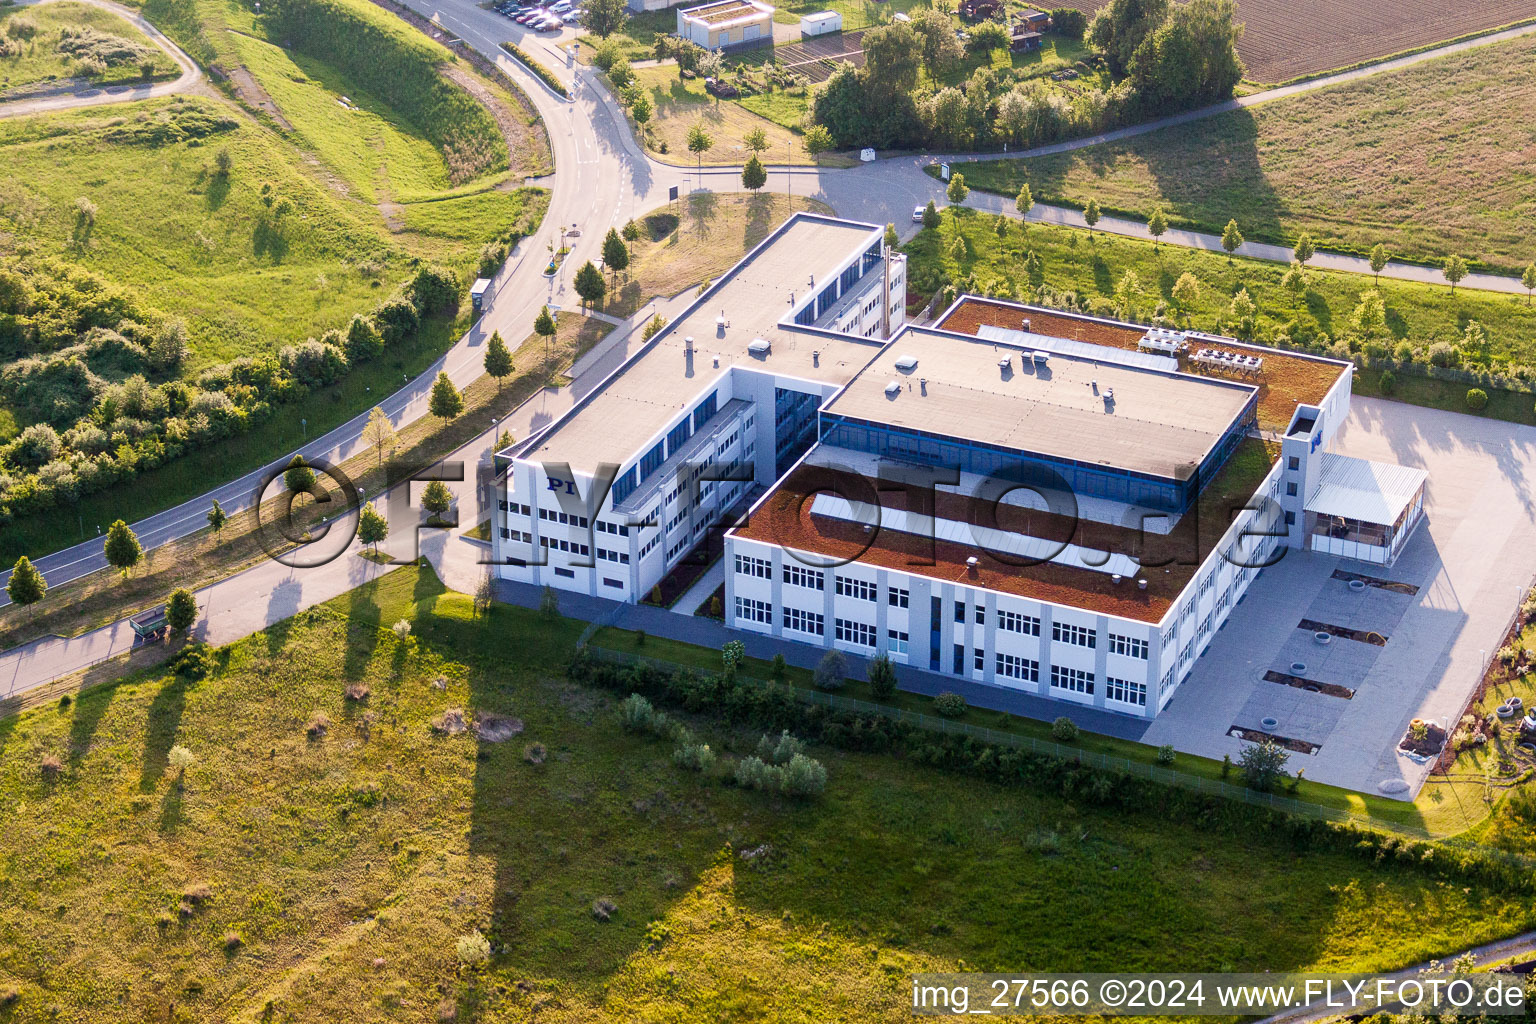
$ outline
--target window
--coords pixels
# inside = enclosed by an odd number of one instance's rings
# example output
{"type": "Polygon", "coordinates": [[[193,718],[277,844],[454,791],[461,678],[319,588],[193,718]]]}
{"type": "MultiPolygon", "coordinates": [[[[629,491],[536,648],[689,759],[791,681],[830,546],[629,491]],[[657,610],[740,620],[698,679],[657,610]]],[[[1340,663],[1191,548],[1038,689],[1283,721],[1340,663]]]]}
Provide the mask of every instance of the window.
{"type": "Polygon", "coordinates": [[[667,449],[669,453],[675,454],[691,435],[692,429],[691,423],[686,418],[669,431],[667,441],[667,449]]]}
{"type": "Polygon", "coordinates": [[[960,623],[965,622],[965,603],[962,601],[954,601],[954,621],[960,623]]]}
{"type": "Polygon", "coordinates": [[[888,603],[890,607],[908,608],[910,601],[910,591],[906,589],[893,587],[888,590],[888,603]]]}
{"type": "Polygon", "coordinates": [[[574,571],[570,569],[557,567],[553,570],[557,576],[565,578],[574,579],[575,575],[574,571]]]}
{"type": "Polygon", "coordinates": [[[1286,492],[1288,496],[1296,496],[1298,493],[1298,484],[1293,481],[1286,483],[1286,492]]]}
{"type": "Polygon", "coordinates": [[[956,644],[953,646],[952,667],[952,672],[957,675],[964,673],[964,660],[965,650],[964,645],[956,644]]]}
{"type": "Polygon", "coordinates": [[[1290,456],[1288,459],[1288,470],[1295,471],[1299,469],[1299,457],[1295,456],[1290,456]]]}
{"type": "Polygon", "coordinates": [[[1211,618],[1208,614],[1206,617],[1200,620],[1200,636],[1207,636],[1211,631],[1211,618]]]}
{"type": "Polygon", "coordinates": [[[909,644],[909,636],[907,632],[887,629],[887,649],[890,653],[904,655],[908,654],[909,644]]]}
{"type": "Polygon", "coordinates": [[[974,622],[978,625],[985,625],[985,609],[983,605],[978,604],[974,606],[974,622]]]}
{"type": "Polygon", "coordinates": [[[620,580],[608,577],[604,577],[603,580],[604,585],[613,588],[622,588],[625,584],[620,580]]]}
{"type": "Polygon", "coordinates": [[[872,602],[876,600],[877,592],[877,586],[872,582],[838,576],[835,578],[836,594],[872,602]]]}
{"type": "Polygon", "coordinates": [[[816,590],[824,590],[824,574],[819,571],[807,569],[799,565],[785,564],[783,568],[783,583],[790,584],[816,590]]]}
{"type": "Polygon", "coordinates": [[[985,672],[985,652],[979,648],[973,650],[973,670],[976,672],[985,672]]]}
{"type": "Polygon", "coordinates": [[[1146,684],[1131,682],[1111,677],[1106,677],[1106,699],[1139,706],[1146,706],[1146,684]]]}
{"type": "Polygon", "coordinates": [[[1053,641],[1060,642],[1092,649],[1096,647],[1096,631],[1085,627],[1059,622],[1053,622],[1053,641]]]}
{"type": "Polygon", "coordinates": [[[1094,694],[1094,673],[1057,665],[1052,665],[1050,676],[1050,688],[1081,694],[1090,695],[1094,694]]]}
{"type": "Polygon", "coordinates": [[[1005,610],[999,610],[999,629],[1039,637],[1041,624],[1039,618],[1005,610]]]}
{"type": "Polygon", "coordinates": [[[995,671],[998,676],[1037,684],[1039,680],[1039,665],[1036,661],[1009,654],[997,653],[995,657],[995,671]]]}
{"type": "Polygon", "coordinates": [[[823,615],[785,606],[782,610],[782,626],[787,629],[821,636],[824,631],[824,620],[823,615]]]}
{"type": "Polygon", "coordinates": [[[1148,642],[1144,639],[1109,633],[1109,653],[1117,654],[1144,660],[1149,657],[1148,642]]]}
{"type": "Polygon", "coordinates": [[[738,620],[768,625],[772,625],[772,607],[770,603],[736,596],[735,600],[736,610],[736,616],[738,620]]]}
{"type": "Polygon", "coordinates": [[[877,646],[875,626],[853,620],[837,618],[835,622],[835,640],[872,648],[877,646]]]}
{"type": "Polygon", "coordinates": [[[737,574],[764,579],[772,579],[771,562],[767,559],[758,558],[741,554],[735,554],[735,570],[737,574]]]}
{"type": "Polygon", "coordinates": [[[1294,511],[1285,511],[1284,518],[1285,525],[1290,526],[1295,525],[1296,520],[1294,511]]]}

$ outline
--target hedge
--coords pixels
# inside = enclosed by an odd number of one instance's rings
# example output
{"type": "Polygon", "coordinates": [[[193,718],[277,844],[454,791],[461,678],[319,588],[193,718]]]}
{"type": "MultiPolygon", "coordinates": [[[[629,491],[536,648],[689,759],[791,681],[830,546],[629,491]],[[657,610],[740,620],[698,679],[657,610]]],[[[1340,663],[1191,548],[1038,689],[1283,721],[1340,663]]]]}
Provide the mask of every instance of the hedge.
{"type": "Polygon", "coordinates": [[[504,42],[500,45],[515,59],[523,65],[553,91],[562,97],[569,99],[570,95],[566,87],[546,68],[511,42],[504,42]]]}

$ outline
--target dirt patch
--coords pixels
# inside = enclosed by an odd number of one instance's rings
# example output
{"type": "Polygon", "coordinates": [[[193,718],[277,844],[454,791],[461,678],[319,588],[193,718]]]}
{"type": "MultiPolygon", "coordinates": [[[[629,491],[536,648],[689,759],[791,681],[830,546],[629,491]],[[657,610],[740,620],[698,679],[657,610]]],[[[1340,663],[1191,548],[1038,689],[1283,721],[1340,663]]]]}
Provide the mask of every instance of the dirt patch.
{"type": "Polygon", "coordinates": [[[1422,737],[1415,738],[1411,726],[1398,745],[1400,750],[1425,758],[1439,755],[1446,746],[1446,733],[1442,727],[1426,722],[1422,737]]]}
{"type": "Polygon", "coordinates": [[[432,730],[439,735],[458,735],[464,733],[468,727],[465,712],[459,708],[453,708],[447,710],[432,722],[432,730]]]}
{"type": "Polygon", "coordinates": [[[377,209],[383,219],[388,230],[397,234],[405,230],[404,209],[400,204],[384,201],[375,205],[377,209]]]}
{"type": "Polygon", "coordinates": [[[518,718],[487,713],[476,716],[473,727],[477,738],[483,742],[496,743],[502,742],[522,732],[525,724],[518,718]]]}
{"type": "Polygon", "coordinates": [[[220,69],[221,73],[228,79],[238,101],[255,110],[265,113],[280,127],[285,131],[292,131],[293,127],[267,92],[249,71],[241,64],[229,70],[220,69]]]}
{"type": "Polygon", "coordinates": [[[485,84],[480,78],[464,69],[444,64],[439,69],[444,76],[465,90],[492,115],[508,148],[509,166],[516,172],[534,141],[531,137],[531,128],[526,119],[517,115],[508,103],[485,84]]]}

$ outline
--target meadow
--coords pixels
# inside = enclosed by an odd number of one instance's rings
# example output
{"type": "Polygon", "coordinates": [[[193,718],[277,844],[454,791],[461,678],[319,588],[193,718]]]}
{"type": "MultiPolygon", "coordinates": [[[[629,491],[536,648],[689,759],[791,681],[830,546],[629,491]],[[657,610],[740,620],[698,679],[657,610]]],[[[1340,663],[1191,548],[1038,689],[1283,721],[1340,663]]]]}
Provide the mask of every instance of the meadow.
{"type": "Polygon", "coordinates": [[[60,2],[0,9],[0,97],[9,98],[66,83],[62,80],[79,77],[98,85],[161,80],[178,77],[180,70],[171,58],[128,21],[108,11],[80,3],[60,2]]]}
{"type": "MultiPolygon", "coordinates": [[[[1395,966],[1529,927],[1528,900],[1395,860],[1292,847],[1291,841],[985,782],[894,758],[811,747],[830,773],[825,796],[804,802],[752,792],[672,766],[670,744],[621,732],[612,695],[571,684],[560,671],[583,624],[501,605],[477,618],[467,597],[445,592],[429,572],[407,568],[217,653],[207,679],[156,670],[0,721],[0,942],[0,986],[15,996],[4,1013],[21,1020],[51,1012],[68,1019],[355,1021],[407,1020],[686,1021],[907,1020],[908,977],[913,970],[1366,969],[1395,966]],[[478,930],[492,943],[488,963],[464,963],[457,940],[478,930]],[[471,722],[516,730],[501,742],[458,729],[457,709],[471,722]]],[[[751,750],[759,735],[683,716],[728,761],[751,750]]]]}
{"type": "Polygon", "coordinates": [[[1399,258],[1436,261],[1453,253],[1496,270],[1517,272],[1536,258],[1528,227],[1536,213],[1536,176],[1529,159],[1529,136],[1521,112],[1536,105],[1536,78],[1511,72],[1536,60],[1536,38],[1528,36],[1471,50],[1309,94],[1275,101],[1071,153],[1021,160],[987,161],[965,169],[970,186],[1011,196],[1027,180],[1037,199],[1081,206],[1092,198],[1104,209],[1144,219],[1162,205],[1171,224],[1217,233],[1234,217],[1249,240],[1289,243],[1307,231],[1319,247],[1362,254],[1382,242],[1399,258]]]}

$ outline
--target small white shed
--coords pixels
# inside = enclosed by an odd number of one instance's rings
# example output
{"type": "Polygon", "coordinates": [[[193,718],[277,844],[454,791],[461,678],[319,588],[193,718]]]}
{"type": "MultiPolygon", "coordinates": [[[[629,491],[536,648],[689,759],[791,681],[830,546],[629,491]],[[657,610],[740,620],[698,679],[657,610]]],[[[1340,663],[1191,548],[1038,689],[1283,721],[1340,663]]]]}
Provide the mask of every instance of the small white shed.
{"type": "Polygon", "coordinates": [[[828,34],[842,31],[842,16],[840,12],[828,10],[803,16],[800,21],[800,26],[802,37],[810,37],[828,34]]]}

